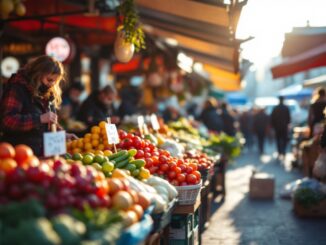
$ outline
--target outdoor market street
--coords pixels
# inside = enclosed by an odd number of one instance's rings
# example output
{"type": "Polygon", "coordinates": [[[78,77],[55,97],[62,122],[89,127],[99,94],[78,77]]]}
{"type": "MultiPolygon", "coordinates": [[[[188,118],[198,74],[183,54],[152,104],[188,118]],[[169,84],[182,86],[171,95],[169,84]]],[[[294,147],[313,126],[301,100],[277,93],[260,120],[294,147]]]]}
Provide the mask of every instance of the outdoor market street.
{"type": "Polygon", "coordinates": [[[256,153],[243,153],[229,169],[226,175],[226,184],[227,192],[225,202],[216,210],[211,219],[208,229],[203,233],[202,240],[202,244],[207,245],[267,245],[317,245],[326,244],[326,220],[320,219],[301,219],[295,216],[292,210],[292,204],[290,200],[281,199],[279,195],[282,189],[285,184],[301,177],[301,172],[296,169],[290,172],[290,161],[291,155],[287,155],[285,166],[280,164],[271,156],[274,149],[273,147],[269,147],[268,155],[263,156],[261,160],[256,153]],[[248,199],[249,181],[253,167],[260,168],[264,172],[275,175],[276,187],[274,201],[262,201],[252,200],[248,199]]]}

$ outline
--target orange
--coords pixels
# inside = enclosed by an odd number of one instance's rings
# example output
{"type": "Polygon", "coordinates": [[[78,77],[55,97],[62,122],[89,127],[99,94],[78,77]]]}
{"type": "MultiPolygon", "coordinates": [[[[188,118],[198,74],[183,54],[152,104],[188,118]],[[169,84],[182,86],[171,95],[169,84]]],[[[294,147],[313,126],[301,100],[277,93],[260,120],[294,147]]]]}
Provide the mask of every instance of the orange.
{"type": "Polygon", "coordinates": [[[83,151],[79,148],[74,148],[72,151],[73,154],[77,153],[81,153],[83,151]]]}
{"type": "Polygon", "coordinates": [[[99,145],[99,141],[97,140],[92,140],[92,143],[91,143],[93,147],[97,147],[99,145]]]}
{"type": "Polygon", "coordinates": [[[14,158],[15,156],[15,150],[13,146],[11,144],[7,143],[1,143],[0,146],[0,159],[10,158],[14,158]]]}
{"type": "Polygon", "coordinates": [[[97,148],[99,151],[103,151],[105,147],[104,144],[99,144],[97,148]]]}
{"type": "Polygon", "coordinates": [[[88,134],[85,134],[84,139],[89,138],[91,138],[92,135],[90,133],[86,133],[88,134]]]}
{"type": "Polygon", "coordinates": [[[17,145],[15,148],[16,153],[15,158],[16,161],[18,165],[23,165],[28,159],[34,155],[32,149],[28,146],[24,145],[20,144],[22,145],[17,145]]]}
{"type": "Polygon", "coordinates": [[[94,140],[99,140],[100,137],[99,134],[94,134],[96,133],[92,134],[91,139],[94,140]]]}
{"type": "Polygon", "coordinates": [[[76,148],[78,143],[78,141],[77,140],[73,140],[71,144],[72,146],[72,148],[76,148]]]}
{"type": "Polygon", "coordinates": [[[91,133],[94,134],[99,134],[101,130],[100,131],[100,127],[96,126],[93,126],[91,129],[91,133]]]}
{"type": "Polygon", "coordinates": [[[87,137],[89,138],[84,138],[83,142],[84,140],[84,143],[90,143],[91,141],[91,137],[87,137]]]}
{"type": "Polygon", "coordinates": [[[6,158],[2,160],[0,160],[0,171],[2,171],[6,173],[10,172],[12,170],[17,167],[17,165],[16,161],[10,158],[6,158]]]}
{"type": "Polygon", "coordinates": [[[105,127],[107,123],[104,121],[103,121],[99,123],[99,127],[102,129],[105,129],[105,127]]]}
{"type": "Polygon", "coordinates": [[[93,147],[91,143],[85,143],[84,148],[86,150],[91,150],[93,147]]]}

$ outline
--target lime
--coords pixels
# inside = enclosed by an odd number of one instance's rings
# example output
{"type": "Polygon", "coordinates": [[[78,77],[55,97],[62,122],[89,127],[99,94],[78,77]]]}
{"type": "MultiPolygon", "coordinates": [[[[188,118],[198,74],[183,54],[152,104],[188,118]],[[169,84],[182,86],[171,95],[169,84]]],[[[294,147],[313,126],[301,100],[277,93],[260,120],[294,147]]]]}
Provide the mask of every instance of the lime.
{"type": "Polygon", "coordinates": [[[131,172],[132,174],[132,176],[136,177],[140,174],[140,170],[138,169],[135,170],[131,172]]]}
{"type": "Polygon", "coordinates": [[[101,164],[107,159],[103,159],[105,158],[101,155],[96,155],[93,160],[93,161],[98,163],[101,164]]]}
{"type": "Polygon", "coordinates": [[[110,172],[112,172],[114,168],[114,164],[112,162],[106,161],[102,164],[102,169],[105,173],[110,172]]]}
{"type": "Polygon", "coordinates": [[[72,159],[72,155],[68,153],[65,154],[65,159],[72,159]]]}
{"type": "Polygon", "coordinates": [[[86,165],[88,165],[92,163],[94,158],[92,158],[94,157],[88,154],[87,154],[83,157],[82,162],[86,165]]]}
{"type": "Polygon", "coordinates": [[[97,170],[101,171],[102,170],[102,166],[98,163],[96,162],[91,165],[97,170]]]}
{"type": "Polygon", "coordinates": [[[137,168],[135,164],[130,164],[132,163],[128,164],[125,168],[125,169],[130,171],[131,172],[132,172],[137,168]]]}
{"type": "Polygon", "coordinates": [[[83,158],[82,154],[78,153],[74,153],[76,154],[73,154],[72,159],[75,160],[82,160],[83,158]]]}

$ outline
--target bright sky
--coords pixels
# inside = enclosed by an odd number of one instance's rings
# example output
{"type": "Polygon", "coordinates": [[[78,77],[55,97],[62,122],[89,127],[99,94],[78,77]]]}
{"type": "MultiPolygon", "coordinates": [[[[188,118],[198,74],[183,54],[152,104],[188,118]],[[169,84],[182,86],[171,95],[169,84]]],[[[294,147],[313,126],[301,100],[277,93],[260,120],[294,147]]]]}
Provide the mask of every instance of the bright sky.
{"type": "Polygon", "coordinates": [[[326,0],[248,0],[247,4],[243,9],[238,26],[237,35],[238,38],[244,38],[250,36],[252,36],[256,38],[242,45],[242,56],[251,60],[259,67],[264,66],[272,57],[279,56],[284,38],[284,33],[289,32],[295,27],[306,26],[307,20],[309,20],[311,26],[326,26],[326,0]]]}

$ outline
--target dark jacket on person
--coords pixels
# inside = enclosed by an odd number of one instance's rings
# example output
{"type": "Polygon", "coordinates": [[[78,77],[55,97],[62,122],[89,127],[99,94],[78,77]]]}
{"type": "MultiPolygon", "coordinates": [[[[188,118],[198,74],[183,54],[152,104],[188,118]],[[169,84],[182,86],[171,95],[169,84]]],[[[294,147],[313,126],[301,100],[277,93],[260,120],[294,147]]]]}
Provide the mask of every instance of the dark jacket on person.
{"type": "Polygon", "coordinates": [[[216,108],[212,107],[208,107],[203,110],[201,114],[200,119],[209,130],[211,130],[219,132],[223,130],[223,122],[220,115],[218,113],[216,108]]]}
{"type": "Polygon", "coordinates": [[[288,124],[289,125],[291,121],[290,112],[288,108],[288,107],[283,104],[278,104],[273,110],[271,116],[271,125],[274,129],[275,131],[280,132],[278,131],[283,131],[287,132],[288,128],[288,124]]]}
{"type": "Polygon", "coordinates": [[[44,99],[38,98],[33,96],[33,88],[29,85],[28,78],[22,68],[18,73],[14,74],[8,81],[4,87],[4,92],[0,102],[0,118],[1,130],[3,135],[1,141],[5,141],[14,145],[21,144],[25,144],[31,147],[35,154],[39,156],[43,155],[43,133],[48,130],[48,124],[42,124],[40,120],[40,116],[49,110],[49,101],[44,99]]]}
{"type": "Polygon", "coordinates": [[[257,134],[261,134],[265,135],[267,131],[270,121],[269,117],[265,112],[261,111],[254,116],[253,125],[254,132],[257,134]]]}
{"type": "Polygon", "coordinates": [[[91,127],[97,124],[102,121],[106,121],[107,117],[111,117],[117,115],[112,103],[109,107],[105,105],[99,100],[99,91],[94,91],[82,104],[79,111],[77,116],[77,120],[84,122],[86,124],[91,127]]]}
{"type": "Polygon", "coordinates": [[[324,120],[324,116],[323,112],[326,106],[326,100],[317,100],[316,102],[310,105],[309,116],[309,124],[312,129],[315,124],[316,124],[323,121],[324,120]]]}
{"type": "Polygon", "coordinates": [[[231,136],[234,136],[236,132],[235,125],[234,127],[235,120],[233,116],[226,110],[228,109],[223,109],[221,115],[222,120],[223,124],[223,131],[227,134],[231,136]]]}
{"type": "Polygon", "coordinates": [[[80,103],[78,102],[73,101],[69,96],[69,93],[64,93],[62,97],[62,106],[69,106],[71,109],[69,117],[72,119],[75,119],[77,116],[79,111],[80,105],[80,103]]]}
{"type": "Polygon", "coordinates": [[[123,119],[123,117],[127,115],[131,115],[139,113],[141,109],[139,106],[139,102],[141,98],[141,92],[139,88],[131,86],[123,88],[119,94],[122,102],[121,103],[118,109],[118,114],[121,119],[123,119]]]}

